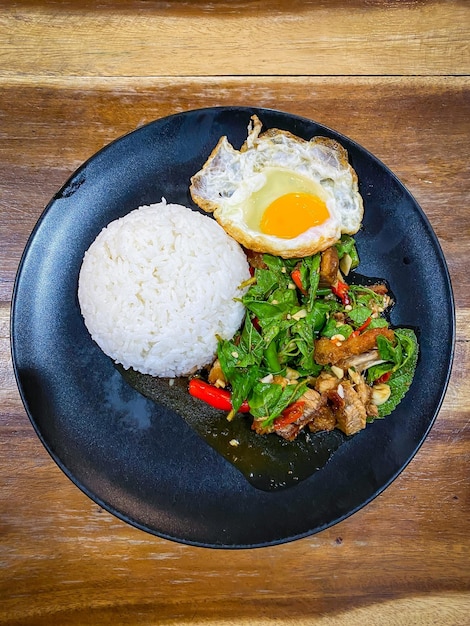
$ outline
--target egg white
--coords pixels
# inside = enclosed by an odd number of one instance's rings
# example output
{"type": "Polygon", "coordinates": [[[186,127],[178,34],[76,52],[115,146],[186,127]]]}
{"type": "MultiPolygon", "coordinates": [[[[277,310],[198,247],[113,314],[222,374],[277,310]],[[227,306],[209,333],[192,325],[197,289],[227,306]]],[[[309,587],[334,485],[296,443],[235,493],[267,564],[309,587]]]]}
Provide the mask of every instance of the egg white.
{"type": "Polygon", "coordinates": [[[226,137],[222,137],[201,170],[192,177],[190,191],[193,200],[207,212],[213,212],[217,221],[232,237],[247,248],[260,252],[266,252],[286,258],[306,256],[323,250],[332,245],[340,238],[342,233],[354,234],[360,229],[363,213],[363,202],[358,190],[357,176],[349,163],[345,149],[335,141],[322,137],[314,137],[308,142],[286,131],[271,129],[260,135],[261,121],[253,115],[247,139],[239,152],[233,148],[226,137]],[[327,206],[329,218],[319,225],[311,227],[295,237],[283,238],[262,233],[260,229],[260,223],[264,210],[278,197],[293,192],[305,192],[321,199],[327,206]]]}

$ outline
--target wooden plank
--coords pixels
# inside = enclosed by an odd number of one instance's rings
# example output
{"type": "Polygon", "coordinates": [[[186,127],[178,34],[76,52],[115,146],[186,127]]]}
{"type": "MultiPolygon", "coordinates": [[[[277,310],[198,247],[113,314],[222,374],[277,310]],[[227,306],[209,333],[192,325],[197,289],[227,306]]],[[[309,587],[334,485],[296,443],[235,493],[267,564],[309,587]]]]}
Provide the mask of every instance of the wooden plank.
{"type": "Polygon", "coordinates": [[[0,75],[75,76],[173,76],[282,75],[459,75],[469,74],[470,4],[457,0],[388,2],[357,0],[353,2],[278,1],[272,2],[166,2],[148,3],[133,1],[118,3],[66,2],[51,1],[6,3],[0,9],[0,75]]]}

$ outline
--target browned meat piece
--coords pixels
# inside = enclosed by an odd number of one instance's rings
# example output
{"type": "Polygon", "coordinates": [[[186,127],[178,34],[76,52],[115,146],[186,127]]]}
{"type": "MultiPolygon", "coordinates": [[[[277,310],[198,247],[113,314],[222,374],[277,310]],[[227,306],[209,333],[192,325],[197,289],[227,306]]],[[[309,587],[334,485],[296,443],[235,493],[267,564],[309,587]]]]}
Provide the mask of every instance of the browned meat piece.
{"type": "Polygon", "coordinates": [[[302,428],[311,421],[316,411],[322,406],[326,404],[326,397],[321,395],[316,391],[312,389],[308,389],[299,399],[305,403],[302,416],[295,422],[279,428],[275,428],[277,434],[287,440],[291,441],[295,439],[302,428]]]}
{"type": "Polygon", "coordinates": [[[332,246],[321,253],[320,270],[320,286],[331,286],[337,281],[339,268],[339,259],[337,250],[335,246],[332,246]]]}
{"type": "Polygon", "coordinates": [[[340,380],[334,375],[323,371],[317,378],[315,384],[315,389],[321,394],[332,390],[336,388],[340,380]]]}
{"type": "Polygon", "coordinates": [[[382,335],[391,341],[395,340],[393,330],[386,328],[377,328],[368,330],[357,336],[351,335],[348,339],[338,345],[336,341],[330,339],[325,337],[316,340],[314,356],[316,362],[321,365],[327,364],[334,365],[354,355],[362,354],[371,350],[376,347],[376,339],[378,335],[382,335]]]}
{"type": "Polygon", "coordinates": [[[264,418],[253,420],[252,429],[260,435],[264,435],[274,432],[286,440],[293,441],[302,429],[306,427],[313,433],[332,430],[337,427],[347,435],[353,435],[366,427],[367,416],[377,416],[378,412],[377,406],[372,402],[372,390],[360,373],[350,370],[349,377],[340,378],[327,372],[323,372],[316,378],[315,389],[308,389],[300,399],[304,404],[302,415],[294,422],[281,426],[276,421],[268,429],[262,426],[264,418]]]}
{"type": "Polygon", "coordinates": [[[378,417],[379,414],[377,405],[376,405],[371,401],[364,407],[366,408],[366,412],[368,417],[378,417]]]}
{"type": "Polygon", "coordinates": [[[247,257],[248,262],[252,267],[260,269],[266,269],[267,267],[263,260],[263,253],[258,252],[244,248],[244,251],[247,257]]]}
{"type": "Polygon", "coordinates": [[[300,400],[305,402],[303,415],[301,419],[303,420],[306,419],[321,407],[325,403],[325,399],[314,389],[307,389],[307,391],[301,396],[300,400]]]}
{"type": "Polygon", "coordinates": [[[364,378],[360,373],[355,371],[351,371],[350,376],[354,386],[355,391],[356,391],[361,402],[364,406],[366,410],[367,416],[372,416],[376,417],[378,414],[378,409],[376,405],[372,402],[372,389],[366,382],[364,378]]]}
{"type": "Polygon", "coordinates": [[[325,405],[319,408],[315,413],[312,420],[308,423],[308,427],[311,432],[330,431],[334,429],[336,425],[336,417],[333,411],[329,405],[325,404],[325,405]]]}
{"type": "Polygon", "coordinates": [[[209,383],[218,387],[224,387],[226,383],[226,379],[220,364],[220,362],[217,358],[212,365],[208,375],[208,381],[209,383]]]}
{"type": "Polygon", "coordinates": [[[337,407],[334,412],[337,420],[337,427],[347,435],[351,435],[356,433],[365,428],[367,415],[365,407],[361,401],[359,396],[349,381],[342,381],[338,388],[337,392],[342,400],[341,405],[337,407]]]}

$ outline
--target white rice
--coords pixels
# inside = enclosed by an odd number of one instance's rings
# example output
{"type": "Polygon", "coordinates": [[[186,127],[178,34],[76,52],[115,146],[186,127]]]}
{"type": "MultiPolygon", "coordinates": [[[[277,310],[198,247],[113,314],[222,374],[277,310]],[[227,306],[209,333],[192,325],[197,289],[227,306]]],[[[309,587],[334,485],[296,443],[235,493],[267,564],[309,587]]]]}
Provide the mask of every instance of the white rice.
{"type": "Polygon", "coordinates": [[[217,348],[216,334],[229,340],[241,324],[244,314],[244,305],[234,300],[244,294],[238,287],[250,277],[248,264],[242,249],[213,219],[182,206],[163,202],[158,204],[142,207],[111,223],[102,230],[85,254],[79,277],[78,296],[81,310],[87,329],[100,348],[117,363],[144,373],[162,377],[172,377],[188,374],[212,362],[217,348]]]}

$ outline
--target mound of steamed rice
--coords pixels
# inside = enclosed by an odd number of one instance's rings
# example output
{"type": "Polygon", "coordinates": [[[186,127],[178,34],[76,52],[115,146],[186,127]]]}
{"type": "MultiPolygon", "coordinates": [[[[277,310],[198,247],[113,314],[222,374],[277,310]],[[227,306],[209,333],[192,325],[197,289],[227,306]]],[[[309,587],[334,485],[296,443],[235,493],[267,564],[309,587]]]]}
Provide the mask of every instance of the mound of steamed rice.
{"type": "Polygon", "coordinates": [[[211,218],[176,204],[163,203],[142,207],[111,223],[102,230],[85,254],[79,276],[78,297],[85,324],[93,339],[106,354],[122,366],[159,377],[173,377],[188,374],[208,364],[213,360],[217,347],[217,335],[230,339],[241,324],[244,314],[244,306],[234,299],[244,295],[239,286],[250,277],[248,263],[240,246],[211,218]]]}

